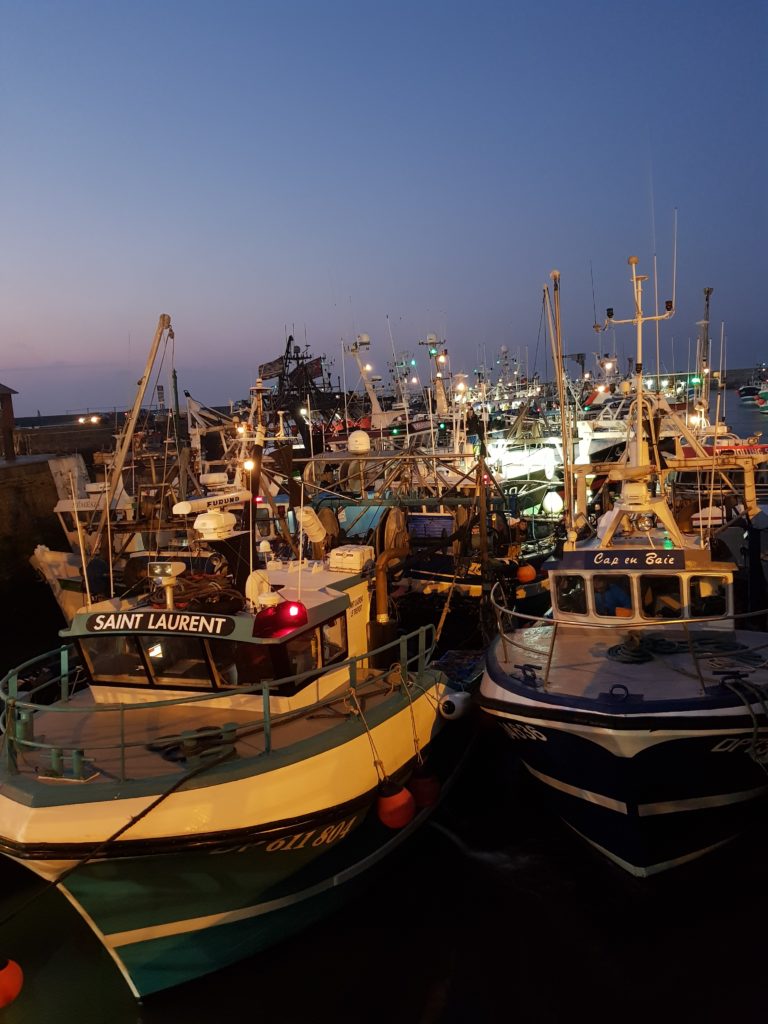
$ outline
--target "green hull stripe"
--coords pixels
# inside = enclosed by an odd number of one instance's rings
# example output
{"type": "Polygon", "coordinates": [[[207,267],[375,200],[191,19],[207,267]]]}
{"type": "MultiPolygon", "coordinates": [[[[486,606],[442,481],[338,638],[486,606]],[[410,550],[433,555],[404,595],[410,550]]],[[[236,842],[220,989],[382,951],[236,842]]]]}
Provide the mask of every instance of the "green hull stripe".
{"type": "Polygon", "coordinates": [[[330,886],[335,887],[342,885],[371,867],[389,852],[392,847],[405,838],[427,817],[431,809],[427,808],[421,811],[407,827],[394,834],[393,839],[385,843],[363,860],[307,889],[238,910],[171,922],[166,924],[136,929],[132,931],[105,935],[105,942],[113,948],[166,937],[200,931],[246,920],[286,908],[321,894],[330,886]]]}

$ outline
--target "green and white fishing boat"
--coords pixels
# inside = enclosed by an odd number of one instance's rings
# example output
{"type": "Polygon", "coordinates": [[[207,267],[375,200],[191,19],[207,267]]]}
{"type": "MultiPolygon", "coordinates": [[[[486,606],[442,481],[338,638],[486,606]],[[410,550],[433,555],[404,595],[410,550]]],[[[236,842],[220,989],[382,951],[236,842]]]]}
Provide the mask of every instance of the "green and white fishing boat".
{"type": "MultiPolygon", "coordinates": [[[[475,719],[460,712],[469,705],[469,684],[454,681],[431,659],[434,628],[422,628],[372,650],[373,549],[362,546],[336,549],[323,562],[269,562],[250,573],[240,601],[210,609],[175,585],[183,563],[155,562],[150,567],[157,584],[146,602],[124,610],[101,606],[76,613],[59,649],[15,669],[0,682],[4,729],[0,774],[0,852],[58,888],[102,942],[137,998],[176,985],[251,955],[325,914],[427,818],[466,754],[475,719]]],[[[12,923],[5,928],[5,943],[12,944],[12,923]]]]}

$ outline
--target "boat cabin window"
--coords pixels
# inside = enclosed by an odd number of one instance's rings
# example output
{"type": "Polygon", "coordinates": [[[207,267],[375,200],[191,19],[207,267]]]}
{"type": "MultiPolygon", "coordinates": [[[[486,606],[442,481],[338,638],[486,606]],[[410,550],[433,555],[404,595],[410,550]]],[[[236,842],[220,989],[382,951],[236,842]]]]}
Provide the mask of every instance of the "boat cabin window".
{"type": "Polygon", "coordinates": [[[314,628],[305,631],[272,648],[270,656],[275,668],[272,678],[276,680],[286,680],[279,685],[272,688],[273,693],[280,696],[291,696],[299,692],[316,678],[316,674],[311,674],[315,670],[320,671],[320,629],[314,628]],[[310,672],[299,681],[290,677],[310,672]]]}
{"type": "Polygon", "coordinates": [[[630,617],[633,613],[630,579],[628,575],[610,573],[612,574],[597,574],[593,576],[593,587],[595,611],[599,616],[619,616],[630,617]]]}
{"type": "Polygon", "coordinates": [[[195,637],[162,635],[157,637],[145,636],[139,637],[139,641],[149,662],[157,684],[163,686],[171,686],[178,685],[209,688],[211,684],[209,668],[204,653],[201,641],[195,637]]]}
{"type": "Polygon", "coordinates": [[[725,614],[727,609],[727,578],[710,575],[702,575],[690,577],[690,614],[692,618],[717,616],[725,614]]]}
{"type": "Polygon", "coordinates": [[[323,624],[321,628],[323,665],[328,665],[336,661],[344,660],[347,655],[347,642],[346,615],[343,613],[323,624]]]}
{"type": "Polygon", "coordinates": [[[80,644],[94,682],[141,686],[151,685],[171,689],[210,689],[214,687],[254,686],[265,680],[275,679],[287,673],[275,671],[274,648],[201,637],[166,634],[153,636],[143,635],[114,635],[80,639],[80,644]]]}
{"type": "Polygon", "coordinates": [[[254,510],[254,524],[258,532],[259,536],[266,537],[270,536],[272,527],[271,518],[271,511],[269,508],[259,507],[254,510]]]}
{"type": "Polygon", "coordinates": [[[318,629],[313,629],[304,632],[286,641],[285,646],[288,662],[288,675],[300,674],[320,667],[319,654],[318,629]]]}
{"type": "MultiPolygon", "coordinates": [[[[234,657],[235,661],[234,684],[243,687],[249,687],[256,686],[260,683],[282,677],[283,673],[276,668],[274,662],[274,656],[277,649],[271,646],[246,643],[234,643],[234,657]]],[[[229,679],[233,678],[230,673],[229,679]]]]}
{"type": "Polygon", "coordinates": [[[557,605],[559,610],[568,613],[586,614],[587,610],[586,601],[586,592],[584,578],[579,575],[557,575],[556,580],[556,587],[557,605]]]}
{"type": "Polygon", "coordinates": [[[643,618],[682,618],[683,608],[682,590],[680,577],[676,575],[640,575],[640,585],[641,607],[643,618]]]}
{"type": "Polygon", "coordinates": [[[206,648],[210,655],[210,661],[214,670],[217,685],[224,688],[238,685],[238,673],[236,661],[236,651],[240,645],[232,641],[223,639],[208,642],[206,648]]]}
{"type": "Polygon", "coordinates": [[[93,677],[103,681],[120,681],[138,683],[147,683],[146,671],[133,636],[109,635],[80,641],[93,677]]]}
{"type": "Polygon", "coordinates": [[[320,671],[322,666],[344,661],[348,655],[346,616],[341,614],[318,627],[306,630],[278,644],[248,643],[186,635],[160,634],[108,635],[80,639],[80,645],[94,682],[174,689],[218,689],[258,687],[261,683],[284,679],[288,680],[274,691],[282,695],[298,692],[315,678],[311,673],[320,671]],[[310,672],[303,680],[296,682],[290,677],[310,672]]]}

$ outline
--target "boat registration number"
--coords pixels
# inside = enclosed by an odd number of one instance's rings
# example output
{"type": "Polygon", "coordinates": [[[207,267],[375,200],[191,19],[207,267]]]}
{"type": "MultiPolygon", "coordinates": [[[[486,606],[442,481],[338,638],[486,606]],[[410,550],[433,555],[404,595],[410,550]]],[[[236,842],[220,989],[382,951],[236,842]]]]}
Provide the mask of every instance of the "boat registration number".
{"type": "Polygon", "coordinates": [[[529,725],[522,723],[508,723],[504,722],[503,727],[512,738],[518,740],[528,740],[547,741],[547,736],[537,729],[529,725]]]}
{"type": "Polygon", "coordinates": [[[768,757],[768,738],[763,738],[755,742],[752,737],[733,737],[721,740],[712,748],[712,752],[745,752],[748,750],[753,757],[761,763],[768,757]]]}
{"type": "Polygon", "coordinates": [[[266,852],[287,851],[301,849],[309,845],[315,847],[332,844],[347,835],[356,821],[356,815],[350,819],[341,821],[321,829],[314,829],[277,839],[266,845],[266,852]]]}

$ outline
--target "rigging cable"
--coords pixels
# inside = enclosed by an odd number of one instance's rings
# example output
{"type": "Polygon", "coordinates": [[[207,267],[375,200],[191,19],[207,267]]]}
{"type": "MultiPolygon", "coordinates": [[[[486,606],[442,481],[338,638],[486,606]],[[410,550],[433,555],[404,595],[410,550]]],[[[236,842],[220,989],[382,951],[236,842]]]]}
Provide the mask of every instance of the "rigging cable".
{"type": "MultiPolygon", "coordinates": [[[[537,368],[538,354],[544,320],[544,301],[542,300],[541,306],[539,327],[538,329],[533,368],[535,378],[537,368]]],[[[544,377],[546,381],[548,371],[547,368],[547,356],[546,345],[544,348],[544,377]]]]}
{"type": "Polygon", "coordinates": [[[41,896],[52,888],[57,887],[74,872],[100,855],[120,837],[190,780],[222,763],[231,756],[231,751],[227,750],[214,759],[197,766],[178,779],[143,809],[118,828],[114,833],[101,842],[95,845],[89,853],[65,869],[57,876],[49,880],[43,888],[34,893],[24,902],[12,910],[0,920],[1,927],[24,911],[41,896]]]}
{"type": "Polygon", "coordinates": [[[751,759],[768,773],[768,756],[758,754],[759,731],[760,727],[757,714],[753,710],[751,697],[759,703],[762,709],[764,718],[768,723],[768,709],[765,692],[754,684],[736,674],[733,679],[723,678],[723,684],[741,699],[752,720],[753,730],[750,748],[748,752],[751,759]]]}

